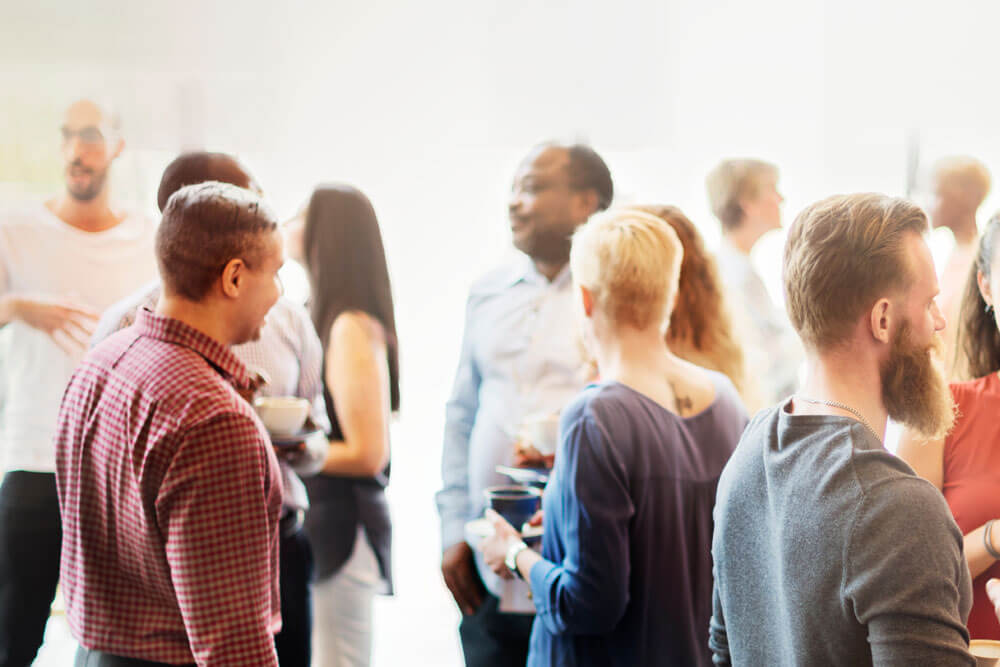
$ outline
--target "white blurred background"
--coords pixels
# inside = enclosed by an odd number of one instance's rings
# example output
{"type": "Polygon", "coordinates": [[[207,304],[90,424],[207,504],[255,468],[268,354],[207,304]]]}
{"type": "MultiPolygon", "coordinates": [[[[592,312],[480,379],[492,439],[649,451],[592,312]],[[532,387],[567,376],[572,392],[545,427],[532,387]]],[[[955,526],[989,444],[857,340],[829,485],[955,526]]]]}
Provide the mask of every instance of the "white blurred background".
{"type": "MultiPolygon", "coordinates": [[[[1000,89],[995,83],[1000,60],[994,41],[1000,6],[990,0],[948,2],[829,0],[660,0],[605,2],[546,0],[264,2],[260,0],[175,0],[171,2],[0,0],[0,196],[5,202],[48,195],[60,187],[58,119],[66,104],[79,95],[112,99],[122,113],[127,146],[113,173],[116,200],[153,215],[160,170],[183,148],[233,152],[247,163],[281,215],[292,215],[318,181],[349,181],[370,195],[382,224],[394,285],[402,353],[403,411],[393,431],[396,597],[378,600],[374,664],[459,664],[458,614],[439,576],[439,537],[432,493],[437,489],[444,408],[457,358],[466,288],[478,274],[510,255],[505,202],[514,166],[533,143],[550,138],[589,141],[607,159],[615,179],[618,202],[668,202],[684,208],[714,247],[719,229],[708,213],[702,179],[721,157],[758,156],[779,165],[787,221],[807,202],[835,192],[873,190],[921,198],[925,169],[943,154],[966,153],[979,157],[1000,177],[1000,89]]],[[[782,236],[776,233],[759,244],[754,260],[777,298],[782,236]]],[[[39,664],[63,665],[73,650],[63,628],[53,627],[39,664]]],[[[938,257],[950,249],[950,233],[937,232],[933,243],[938,257]]],[[[994,193],[982,208],[984,219],[1000,202],[994,193]]]]}

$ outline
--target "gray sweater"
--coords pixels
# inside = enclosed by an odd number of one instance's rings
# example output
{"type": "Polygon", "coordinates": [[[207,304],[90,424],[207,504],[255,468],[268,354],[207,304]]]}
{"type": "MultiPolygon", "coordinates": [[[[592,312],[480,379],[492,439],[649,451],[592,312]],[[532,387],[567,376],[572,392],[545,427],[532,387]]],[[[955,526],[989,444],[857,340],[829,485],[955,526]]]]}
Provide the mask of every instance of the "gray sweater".
{"type": "Polygon", "coordinates": [[[907,464],[888,453],[868,429],[856,421],[844,417],[791,415],[780,405],[755,416],[719,480],[712,551],[715,573],[710,642],[716,665],[975,665],[967,650],[969,638],[965,625],[972,599],[970,576],[964,559],[962,536],[938,490],[915,475],[907,464]]]}

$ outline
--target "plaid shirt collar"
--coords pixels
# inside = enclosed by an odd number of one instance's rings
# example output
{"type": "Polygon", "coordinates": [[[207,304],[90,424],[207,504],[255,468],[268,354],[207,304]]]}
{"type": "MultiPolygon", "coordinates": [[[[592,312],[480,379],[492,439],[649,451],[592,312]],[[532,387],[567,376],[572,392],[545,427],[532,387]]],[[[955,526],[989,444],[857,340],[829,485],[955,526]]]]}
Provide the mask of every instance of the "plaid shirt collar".
{"type": "Polygon", "coordinates": [[[190,348],[201,356],[239,390],[251,389],[251,378],[247,368],[230,349],[209,336],[179,320],[157,314],[146,308],[140,308],[135,322],[139,335],[190,348]]]}

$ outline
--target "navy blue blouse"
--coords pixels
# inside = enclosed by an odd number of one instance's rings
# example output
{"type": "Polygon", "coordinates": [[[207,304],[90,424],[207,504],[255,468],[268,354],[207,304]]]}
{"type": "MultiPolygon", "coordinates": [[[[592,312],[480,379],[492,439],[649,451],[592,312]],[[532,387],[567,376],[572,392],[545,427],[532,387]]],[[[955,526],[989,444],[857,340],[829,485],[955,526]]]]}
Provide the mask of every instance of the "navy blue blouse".
{"type": "Polygon", "coordinates": [[[531,568],[530,582],[537,613],[532,632],[528,665],[532,667],[592,665],[711,665],[708,637],[712,589],[711,543],[713,527],[712,514],[719,477],[748,420],[732,382],[719,373],[711,373],[717,396],[710,406],[698,414],[683,419],[637,391],[615,381],[589,386],[563,413],[560,426],[561,439],[554,468],[544,496],[543,560],[531,568]]]}

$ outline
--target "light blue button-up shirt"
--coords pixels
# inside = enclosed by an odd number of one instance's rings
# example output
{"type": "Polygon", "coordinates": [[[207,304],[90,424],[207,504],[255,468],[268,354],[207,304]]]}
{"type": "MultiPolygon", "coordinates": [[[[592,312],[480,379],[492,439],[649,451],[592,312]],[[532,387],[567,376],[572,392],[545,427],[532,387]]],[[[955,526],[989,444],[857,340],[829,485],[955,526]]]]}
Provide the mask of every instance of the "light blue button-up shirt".
{"type": "MultiPolygon", "coordinates": [[[[484,488],[511,481],[495,471],[496,466],[513,464],[515,436],[527,414],[561,411],[587,384],[589,367],[579,332],[568,265],[551,282],[539,273],[527,256],[517,263],[491,272],[474,284],[468,298],[461,356],[452,394],[447,406],[442,465],[444,487],[436,496],[445,548],[464,540],[464,523],[482,514],[485,507],[484,488]]],[[[477,559],[484,582],[496,594],[496,578],[477,559]]]]}

